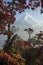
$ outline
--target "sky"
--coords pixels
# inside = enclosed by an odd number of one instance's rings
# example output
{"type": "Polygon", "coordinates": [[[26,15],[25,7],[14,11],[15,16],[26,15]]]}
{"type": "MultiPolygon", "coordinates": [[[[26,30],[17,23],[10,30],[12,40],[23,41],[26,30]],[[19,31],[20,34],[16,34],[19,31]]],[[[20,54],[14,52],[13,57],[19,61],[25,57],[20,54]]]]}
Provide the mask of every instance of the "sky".
{"type": "MultiPolygon", "coordinates": [[[[40,14],[40,8],[36,9],[35,10],[35,11],[30,10],[32,9],[28,10],[28,9],[24,11],[26,12],[21,13],[21,14],[17,12],[15,24],[13,24],[17,26],[15,27],[19,27],[19,28],[18,32],[17,32],[20,37],[21,35],[21,39],[22,38],[25,40],[29,39],[28,38],[28,33],[23,31],[25,30],[24,29],[29,27],[33,27],[35,33],[36,32],[37,34],[37,31],[42,30],[43,32],[43,14],[40,14]]],[[[0,35],[0,48],[2,48],[2,47],[5,42],[5,40],[8,38],[6,36],[0,35]]],[[[8,0],[6,1],[10,1],[12,0],[8,0]]]]}

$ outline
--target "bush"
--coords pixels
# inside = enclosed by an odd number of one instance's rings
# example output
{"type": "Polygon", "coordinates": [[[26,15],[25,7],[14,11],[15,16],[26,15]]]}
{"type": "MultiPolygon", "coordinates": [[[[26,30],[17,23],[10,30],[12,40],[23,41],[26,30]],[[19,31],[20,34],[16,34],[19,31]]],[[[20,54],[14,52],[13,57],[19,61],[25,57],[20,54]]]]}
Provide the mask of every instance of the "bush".
{"type": "Polygon", "coordinates": [[[34,48],[33,48],[22,50],[22,57],[26,59],[26,65],[43,65],[43,45],[42,47],[34,48]]]}
{"type": "Polygon", "coordinates": [[[12,56],[5,52],[4,52],[0,54],[0,65],[23,65],[24,64],[25,65],[24,61],[25,61],[20,54],[13,54],[12,56]]]}

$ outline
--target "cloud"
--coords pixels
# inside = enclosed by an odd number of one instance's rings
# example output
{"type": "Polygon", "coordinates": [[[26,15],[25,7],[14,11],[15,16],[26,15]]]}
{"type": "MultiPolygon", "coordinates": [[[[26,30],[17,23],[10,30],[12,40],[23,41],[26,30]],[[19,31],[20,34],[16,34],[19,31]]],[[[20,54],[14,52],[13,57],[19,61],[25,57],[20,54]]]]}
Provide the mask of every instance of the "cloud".
{"type": "MultiPolygon", "coordinates": [[[[34,22],[35,24],[36,22],[36,27],[38,24],[41,28],[41,24],[31,15],[27,13],[26,12],[25,21],[27,21],[29,23],[27,20],[29,18],[31,18],[34,22]]],[[[34,26],[34,25],[33,24],[33,26],[34,26]]]]}

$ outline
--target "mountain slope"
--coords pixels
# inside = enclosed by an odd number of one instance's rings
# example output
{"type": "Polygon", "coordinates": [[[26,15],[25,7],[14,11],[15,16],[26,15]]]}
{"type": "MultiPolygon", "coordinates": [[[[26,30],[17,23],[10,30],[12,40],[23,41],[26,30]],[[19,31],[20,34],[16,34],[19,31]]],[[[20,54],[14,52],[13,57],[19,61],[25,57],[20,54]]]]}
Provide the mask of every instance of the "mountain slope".
{"type": "Polygon", "coordinates": [[[20,38],[24,38],[22,39],[27,40],[28,39],[28,35],[27,32],[24,31],[25,28],[31,28],[35,31],[34,32],[33,34],[37,33],[40,29],[40,24],[38,23],[37,22],[32,16],[28,14],[24,14],[19,20],[15,22],[15,24],[19,29],[20,30],[16,33],[20,36],[22,37],[20,38]]]}

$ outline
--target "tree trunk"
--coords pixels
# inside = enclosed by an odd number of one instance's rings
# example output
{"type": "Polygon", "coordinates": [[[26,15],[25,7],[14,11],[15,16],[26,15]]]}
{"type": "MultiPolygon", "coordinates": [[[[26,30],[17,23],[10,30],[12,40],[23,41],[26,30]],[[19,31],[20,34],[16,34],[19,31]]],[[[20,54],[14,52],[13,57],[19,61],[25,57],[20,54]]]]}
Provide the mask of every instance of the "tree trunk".
{"type": "Polygon", "coordinates": [[[29,43],[27,44],[31,45],[31,34],[29,32],[29,43]]]}
{"type": "MultiPolygon", "coordinates": [[[[4,51],[7,52],[8,52],[9,47],[9,43],[11,38],[11,35],[8,35],[7,40],[3,48],[4,51]]],[[[10,31],[10,24],[8,24],[8,31],[10,31]]]]}
{"type": "Polygon", "coordinates": [[[17,35],[17,34],[13,36],[11,40],[7,43],[7,47],[5,52],[10,53],[10,50],[12,46],[12,41],[15,40],[15,39],[17,35]]]}
{"type": "Polygon", "coordinates": [[[31,39],[31,34],[29,32],[29,39],[31,39]]]}
{"type": "MultiPolygon", "coordinates": [[[[11,35],[8,35],[7,42],[8,45],[11,38],[11,35]]],[[[8,31],[10,31],[10,24],[8,24],[8,31]]]]}
{"type": "MultiPolygon", "coordinates": [[[[12,45],[12,41],[15,40],[15,39],[17,35],[17,34],[13,36],[11,40],[11,35],[8,35],[6,44],[4,46],[3,50],[8,53],[9,53],[10,48],[11,50],[12,45]]],[[[8,24],[8,31],[10,31],[10,24],[8,24]]]]}

